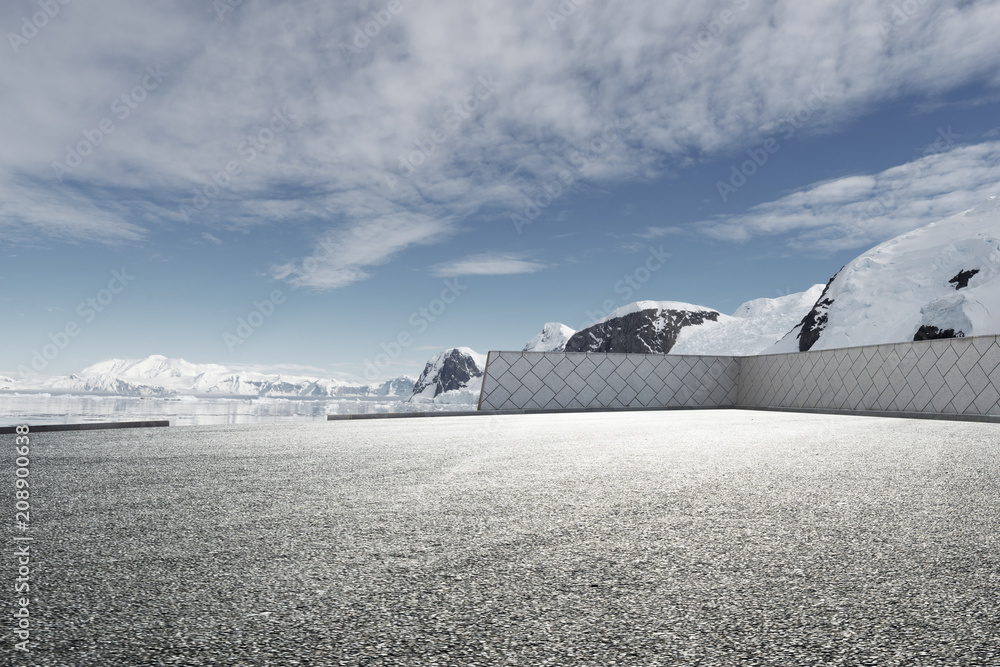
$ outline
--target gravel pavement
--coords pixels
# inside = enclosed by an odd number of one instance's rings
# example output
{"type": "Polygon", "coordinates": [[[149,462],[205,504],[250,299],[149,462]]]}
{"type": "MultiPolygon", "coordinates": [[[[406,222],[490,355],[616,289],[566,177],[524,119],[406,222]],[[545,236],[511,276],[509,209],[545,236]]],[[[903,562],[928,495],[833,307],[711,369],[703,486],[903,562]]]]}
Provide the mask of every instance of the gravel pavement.
{"type": "Polygon", "coordinates": [[[965,665],[1000,666],[1000,425],[741,411],[708,411],[471,417],[36,434],[31,436],[31,651],[14,651],[16,565],[13,524],[14,436],[1,436],[4,543],[0,664],[89,666],[196,665],[661,665],[965,665]]]}

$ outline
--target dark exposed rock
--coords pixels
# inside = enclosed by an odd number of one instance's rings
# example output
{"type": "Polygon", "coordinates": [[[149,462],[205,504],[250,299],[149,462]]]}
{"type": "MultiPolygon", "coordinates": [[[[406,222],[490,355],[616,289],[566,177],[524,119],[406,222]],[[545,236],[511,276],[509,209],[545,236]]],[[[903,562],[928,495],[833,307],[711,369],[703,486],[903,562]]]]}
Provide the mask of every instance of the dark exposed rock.
{"type": "Polygon", "coordinates": [[[839,273],[837,273],[828,282],[813,308],[806,315],[800,323],[801,328],[798,335],[799,343],[799,350],[803,352],[808,351],[818,340],[828,320],[828,311],[834,300],[826,297],[828,290],[839,273]]]}
{"type": "Polygon", "coordinates": [[[923,325],[917,331],[913,338],[914,341],[918,341],[953,338],[962,338],[965,336],[964,332],[951,329],[941,329],[935,326],[923,325]]]}
{"type": "Polygon", "coordinates": [[[428,387],[434,387],[434,397],[446,392],[466,388],[472,379],[482,377],[484,371],[473,357],[455,348],[434,356],[426,365],[424,370],[413,387],[413,396],[422,395],[428,387]]]}
{"type": "Polygon", "coordinates": [[[958,290],[967,287],[969,282],[972,277],[979,273],[979,269],[974,269],[970,270],[965,270],[961,271],[955,276],[949,280],[949,284],[955,284],[955,289],[958,290]]]}
{"type": "Polygon", "coordinates": [[[711,310],[697,311],[648,309],[617,317],[581,330],[571,337],[565,347],[565,352],[648,353],[667,354],[675,344],[680,330],[686,326],[699,325],[706,321],[717,321],[719,313],[711,310]]]}

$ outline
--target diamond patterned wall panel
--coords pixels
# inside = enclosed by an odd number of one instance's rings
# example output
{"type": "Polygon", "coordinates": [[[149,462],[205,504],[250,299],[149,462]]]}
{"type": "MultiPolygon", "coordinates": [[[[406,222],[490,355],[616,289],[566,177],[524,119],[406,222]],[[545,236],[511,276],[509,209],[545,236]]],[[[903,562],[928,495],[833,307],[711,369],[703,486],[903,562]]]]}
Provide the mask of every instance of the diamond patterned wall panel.
{"type": "Polygon", "coordinates": [[[893,412],[915,412],[954,415],[1000,416],[1000,336],[981,336],[977,337],[878,345],[812,352],[739,358],[738,407],[784,407],[893,412]]]}
{"type": "Polygon", "coordinates": [[[736,404],[739,364],[735,357],[625,354],[490,352],[484,377],[479,408],[485,410],[668,407],[729,407],[736,404]]]}
{"type": "Polygon", "coordinates": [[[1000,416],[1000,336],[977,337],[879,345],[801,353],[740,357],[619,354],[490,352],[482,387],[480,410],[666,407],[766,407],[1000,416]]]}

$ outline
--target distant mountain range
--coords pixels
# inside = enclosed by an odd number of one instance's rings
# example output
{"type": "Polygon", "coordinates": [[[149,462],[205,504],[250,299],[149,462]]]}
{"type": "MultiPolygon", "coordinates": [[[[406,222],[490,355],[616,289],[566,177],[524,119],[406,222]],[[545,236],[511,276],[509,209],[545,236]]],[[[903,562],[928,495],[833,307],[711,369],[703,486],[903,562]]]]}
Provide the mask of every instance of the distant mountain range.
{"type": "MultiPolygon", "coordinates": [[[[730,316],[708,307],[673,301],[642,301],[626,305],[579,331],[552,321],[521,348],[527,352],[635,352],[665,354],[740,355],[811,350],[926,339],[1000,333],[1000,203],[995,196],[971,210],[902,235],[873,248],[846,265],[827,285],[816,285],[800,293],[745,302],[730,316]]],[[[457,347],[434,354],[417,380],[404,376],[378,384],[366,385],[336,380],[235,371],[216,364],[194,364],[157,355],[139,360],[108,360],[73,375],[49,380],[42,389],[133,396],[168,396],[172,395],[306,397],[381,396],[418,403],[476,403],[487,357],[469,348],[457,347]]],[[[0,377],[0,390],[18,391],[22,385],[11,378],[0,377]]]]}
{"type": "Polygon", "coordinates": [[[380,396],[406,398],[413,392],[414,379],[404,376],[371,385],[328,379],[237,371],[218,364],[194,364],[181,359],[170,359],[158,354],[143,359],[135,360],[112,359],[95,364],[73,375],[50,379],[39,387],[22,387],[15,381],[8,385],[0,380],[0,388],[105,394],[124,396],[170,396],[179,395],[224,397],[237,396],[316,398],[351,396],[380,396]]]}

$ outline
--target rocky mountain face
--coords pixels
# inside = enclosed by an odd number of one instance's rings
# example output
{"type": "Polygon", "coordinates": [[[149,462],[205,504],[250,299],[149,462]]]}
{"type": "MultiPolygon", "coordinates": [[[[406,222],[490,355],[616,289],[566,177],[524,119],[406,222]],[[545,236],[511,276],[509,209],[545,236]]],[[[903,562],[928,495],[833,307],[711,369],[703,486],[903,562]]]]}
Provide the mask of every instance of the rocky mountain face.
{"type": "Polygon", "coordinates": [[[427,363],[424,370],[414,385],[411,400],[437,400],[441,402],[473,402],[464,400],[448,400],[462,398],[462,392],[478,395],[480,383],[484,372],[487,357],[468,348],[460,347],[446,350],[434,355],[427,363]]]}
{"type": "Polygon", "coordinates": [[[973,209],[901,235],[870,250],[849,263],[833,277],[814,305],[793,330],[768,351],[789,352],[1000,333],[1000,201],[994,196],[973,209]]]}
{"type": "Polygon", "coordinates": [[[714,310],[678,302],[641,301],[616,310],[607,317],[575,333],[567,342],[565,348],[566,352],[651,353],[665,354],[671,351],[682,328],[718,321],[720,313],[714,310]]]}

